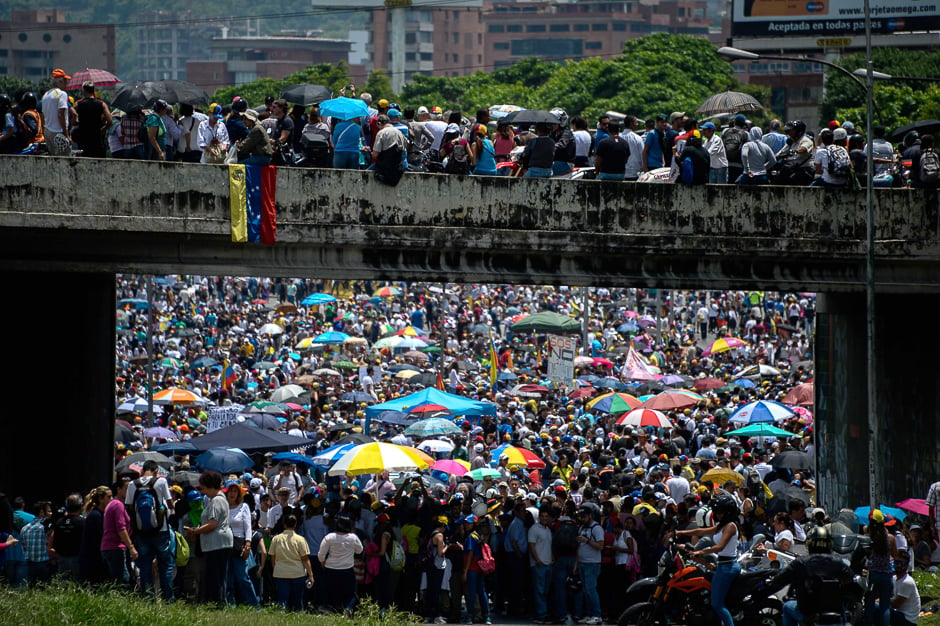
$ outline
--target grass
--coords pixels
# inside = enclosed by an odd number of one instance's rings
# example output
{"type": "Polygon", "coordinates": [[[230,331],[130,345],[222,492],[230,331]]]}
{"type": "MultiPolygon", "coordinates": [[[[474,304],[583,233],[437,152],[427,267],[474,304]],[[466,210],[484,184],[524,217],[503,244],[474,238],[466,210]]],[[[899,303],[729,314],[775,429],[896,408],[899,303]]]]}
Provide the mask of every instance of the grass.
{"type": "Polygon", "coordinates": [[[421,621],[412,615],[390,611],[382,616],[375,605],[365,601],[351,619],[333,615],[319,615],[308,613],[288,613],[272,608],[264,608],[260,613],[250,608],[218,609],[180,602],[169,605],[143,598],[125,591],[104,588],[90,589],[75,585],[58,582],[47,587],[19,592],[4,588],[0,592],[0,613],[3,624],[11,626],[34,626],[84,624],[125,626],[135,624],[144,624],[156,626],[195,626],[199,625],[250,626],[352,626],[414,626],[421,621]]]}
{"type": "MultiPolygon", "coordinates": [[[[937,607],[940,603],[940,573],[935,573],[915,571],[912,575],[917,585],[921,600],[922,611],[928,611],[937,607]]],[[[934,610],[931,615],[926,616],[922,616],[918,622],[919,626],[940,626],[940,611],[934,610]]]]}

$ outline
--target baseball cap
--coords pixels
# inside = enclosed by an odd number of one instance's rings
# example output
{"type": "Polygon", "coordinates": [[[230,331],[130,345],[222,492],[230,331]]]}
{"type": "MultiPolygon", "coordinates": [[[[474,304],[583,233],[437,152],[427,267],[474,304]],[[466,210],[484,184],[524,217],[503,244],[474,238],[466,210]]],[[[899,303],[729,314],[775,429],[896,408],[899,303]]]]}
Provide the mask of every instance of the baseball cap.
{"type": "Polygon", "coordinates": [[[452,132],[457,133],[461,132],[457,124],[453,123],[447,125],[445,129],[445,133],[450,133],[452,132]]]}
{"type": "Polygon", "coordinates": [[[830,130],[834,130],[840,127],[840,123],[836,120],[832,120],[827,125],[830,130]]]}
{"type": "Polygon", "coordinates": [[[220,119],[223,117],[223,109],[221,105],[215,104],[211,109],[213,118],[220,119]]]}
{"type": "Polygon", "coordinates": [[[56,68],[52,71],[51,76],[54,79],[64,79],[68,80],[71,79],[71,76],[67,75],[64,70],[56,68]]]}
{"type": "Polygon", "coordinates": [[[431,113],[436,114],[441,114],[443,113],[442,108],[438,106],[435,106],[431,108],[431,113]]]}
{"type": "Polygon", "coordinates": [[[841,128],[836,128],[833,132],[833,141],[839,141],[847,139],[847,133],[845,129],[840,127],[841,128]]]}
{"type": "Polygon", "coordinates": [[[457,520],[461,523],[475,524],[477,521],[477,517],[471,513],[457,520]]]}
{"type": "Polygon", "coordinates": [[[671,123],[680,118],[686,115],[686,113],[685,112],[681,112],[675,111],[677,112],[672,112],[669,117],[669,122],[671,123]]]}
{"type": "Polygon", "coordinates": [[[716,130],[716,126],[711,122],[706,122],[701,125],[702,130],[707,129],[716,130]]]}
{"type": "Polygon", "coordinates": [[[90,89],[95,87],[95,85],[93,81],[84,81],[82,85],[83,90],[84,89],[90,89]]]}
{"type": "Polygon", "coordinates": [[[660,115],[657,115],[656,119],[660,121],[668,121],[668,119],[667,115],[663,114],[658,114],[660,115]]]}
{"type": "Polygon", "coordinates": [[[428,109],[424,106],[420,106],[417,110],[417,114],[425,114],[429,113],[428,109]]]}
{"type": "Polygon", "coordinates": [[[846,121],[842,124],[842,128],[846,130],[846,131],[853,130],[855,129],[855,125],[850,121],[846,121]]]}
{"type": "Polygon", "coordinates": [[[740,113],[735,116],[734,121],[737,124],[742,124],[746,123],[747,119],[745,115],[744,115],[740,113]]]}
{"type": "Polygon", "coordinates": [[[260,489],[262,486],[262,482],[260,478],[252,478],[250,482],[250,489],[253,490],[260,489]]]}
{"type": "Polygon", "coordinates": [[[398,109],[390,108],[387,112],[388,117],[391,119],[396,119],[401,117],[401,113],[398,109]]]}
{"type": "Polygon", "coordinates": [[[484,448],[483,444],[479,443],[477,443],[474,447],[474,451],[478,452],[482,452],[484,448]]]}
{"type": "Polygon", "coordinates": [[[530,492],[526,494],[526,498],[529,500],[536,501],[538,500],[538,495],[534,492],[530,492]]]}

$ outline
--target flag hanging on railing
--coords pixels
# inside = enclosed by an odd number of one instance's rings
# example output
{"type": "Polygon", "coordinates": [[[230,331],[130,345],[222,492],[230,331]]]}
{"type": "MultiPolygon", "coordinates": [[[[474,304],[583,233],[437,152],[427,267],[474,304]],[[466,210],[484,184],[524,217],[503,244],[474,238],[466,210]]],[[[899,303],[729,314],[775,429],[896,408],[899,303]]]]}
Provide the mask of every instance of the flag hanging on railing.
{"type": "Polygon", "coordinates": [[[231,223],[232,242],[244,242],[274,244],[276,240],[276,194],[277,168],[273,166],[230,164],[229,169],[231,223]]]}

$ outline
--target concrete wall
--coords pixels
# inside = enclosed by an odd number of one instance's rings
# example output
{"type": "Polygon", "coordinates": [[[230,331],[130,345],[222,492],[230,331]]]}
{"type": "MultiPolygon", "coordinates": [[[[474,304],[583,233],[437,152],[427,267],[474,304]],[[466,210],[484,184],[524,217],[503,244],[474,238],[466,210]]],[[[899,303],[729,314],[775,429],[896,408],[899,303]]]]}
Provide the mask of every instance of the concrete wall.
{"type": "MultiPolygon", "coordinates": [[[[278,174],[278,245],[271,247],[230,243],[227,172],[222,166],[56,158],[0,157],[0,263],[62,269],[324,276],[328,278],[380,278],[477,281],[518,281],[566,284],[726,287],[856,292],[863,284],[865,237],[864,193],[807,188],[652,185],[577,181],[406,175],[397,188],[380,185],[366,172],[280,168],[278,174]]],[[[936,197],[916,190],[876,190],[879,289],[901,291],[940,290],[940,233],[936,197]]]]}

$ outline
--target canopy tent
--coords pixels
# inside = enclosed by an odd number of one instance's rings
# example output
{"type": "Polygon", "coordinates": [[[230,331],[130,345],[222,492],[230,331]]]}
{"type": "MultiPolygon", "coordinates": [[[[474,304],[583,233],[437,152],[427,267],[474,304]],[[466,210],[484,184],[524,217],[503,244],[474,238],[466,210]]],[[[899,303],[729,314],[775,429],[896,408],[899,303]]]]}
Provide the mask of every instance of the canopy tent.
{"type": "Polygon", "coordinates": [[[467,415],[471,416],[496,415],[496,404],[472,400],[465,397],[447,393],[433,387],[428,387],[418,392],[375,405],[366,408],[366,418],[365,433],[369,432],[371,419],[376,418],[386,411],[398,411],[406,414],[410,408],[424,404],[436,404],[446,407],[453,415],[467,415]]]}

